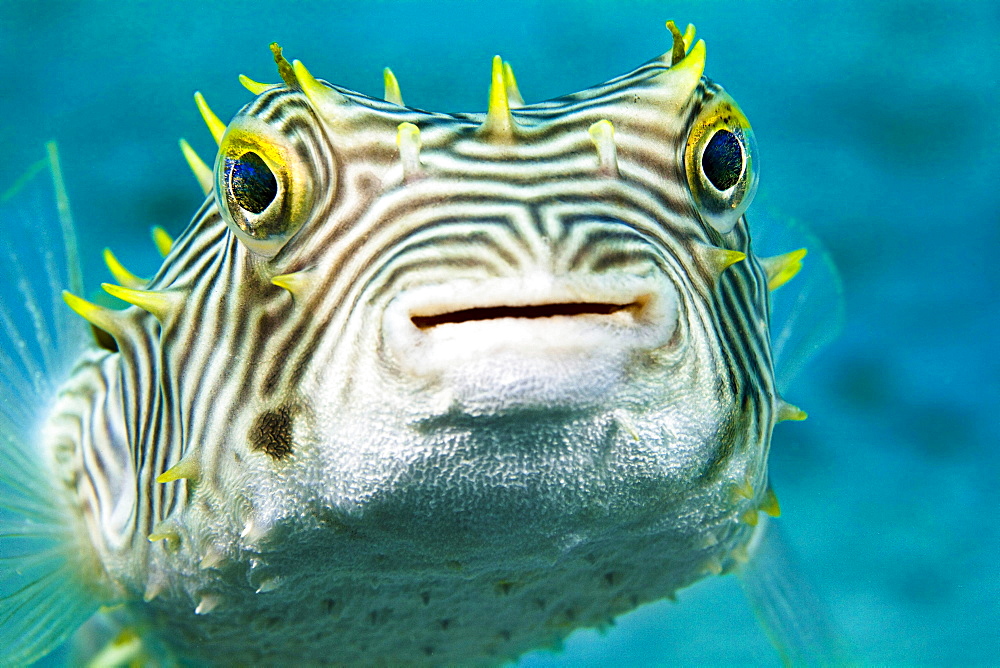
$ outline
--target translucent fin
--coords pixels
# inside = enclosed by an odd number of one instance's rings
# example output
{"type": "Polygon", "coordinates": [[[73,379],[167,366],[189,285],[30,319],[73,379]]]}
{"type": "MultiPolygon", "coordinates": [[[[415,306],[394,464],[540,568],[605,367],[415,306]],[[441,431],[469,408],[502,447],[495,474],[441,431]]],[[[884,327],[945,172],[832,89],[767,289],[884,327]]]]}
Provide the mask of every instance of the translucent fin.
{"type": "Polygon", "coordinates": [[[90,583],[84,582],[67,513],[57,500],[61,497],[39,451],[41,427],[60,385],[89,340],[86,325],[62,302],[61,291],[68,288],[79,293],[82,287],[76,243],[54,144],[49,144],[47,157],[35,164],[13,187],[0,194],[0,225],[5,232],[0,243],[0,494],[0,644],[5,665],[24,665],[39,658],[65,640],[99,605],[90,583]]]}
{"type": "Polygon", "coordinates": [[[798,565],[778,527],[778,522],[762,517],[749,549],[750,559],[738,572],[741,585],[755,614],[786,666],[841,666],[850,663],[849,653],[828,612],[809,584],[801,575],[798,565]]]}
{"type": "Polygon", "coordinates": [[[789,281],[771,293],[772,310],[771,321],[772,352],[779,392],[785,392],[796,375],[817,352],[835,339],[842,329],[844,317],[843,289],[839,274],[829,254],[819,239],[800,223],[765,212],[750,216],[754,253],[760,257],[779,255],[800,248],[808,248],[808,254],[803,260],[803,268],[789,281]]]}

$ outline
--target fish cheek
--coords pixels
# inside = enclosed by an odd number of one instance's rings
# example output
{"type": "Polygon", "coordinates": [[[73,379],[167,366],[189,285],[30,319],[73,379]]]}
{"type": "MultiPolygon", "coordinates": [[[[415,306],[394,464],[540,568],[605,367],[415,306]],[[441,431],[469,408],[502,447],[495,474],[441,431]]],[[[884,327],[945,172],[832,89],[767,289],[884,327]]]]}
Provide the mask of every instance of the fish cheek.
{"type": "Polygon", "coordinates": [[[282,460],[293,452],[293,428],[296,411],[291,406],[281,406],[275,409],[266,411],[258,415],[247,436],[251,451],[262,451],[276,460],[282,460]]]}

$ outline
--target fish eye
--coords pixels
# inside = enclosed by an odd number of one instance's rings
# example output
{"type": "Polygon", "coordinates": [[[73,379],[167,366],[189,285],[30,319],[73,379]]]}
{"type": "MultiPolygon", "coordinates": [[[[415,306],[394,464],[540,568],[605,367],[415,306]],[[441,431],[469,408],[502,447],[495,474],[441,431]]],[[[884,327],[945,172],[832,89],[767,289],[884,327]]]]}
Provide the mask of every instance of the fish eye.
{"type": "Polygon", "coordinates": [[[743,168],[744,163],[742,146],[734,134],[721,128],[715,132],[706,146],[702,156],[702,171],[711,183],[720,191],[728,190],[738,182],[743,168]]]}
{"type": "Polygon", "coordinates": [[[251,213],[258,214],[262,213],[275,198],[278,192],[277,182],[274,175],[260,156],[251,151],[244,154],[237,159],[225,158],[225,170],[227,193],[243,209],[251,213]]]}
{"type": "Polygon", "coordinates": [[[706,222],[718,232],[724,234],[730,232],[748,207],[756,190],[758,178],[756,147],[752,129],[745,117],[730,97],[721,91],[714,94],[696,117],[689,134],[685,156],[685,166],[690,190],[699,211],[706,222]]]}
{"type": "Polygon", "coordinates": [[[291,144],[294,139],[252,116],[240,114],[230,124],[221,142],[216,167],[215,197],[222,217],[243,245],[255,254],[270,258],[277,254],[308,218],[313,205],[313,183],[315,179],[309,166],[291,144]]]}

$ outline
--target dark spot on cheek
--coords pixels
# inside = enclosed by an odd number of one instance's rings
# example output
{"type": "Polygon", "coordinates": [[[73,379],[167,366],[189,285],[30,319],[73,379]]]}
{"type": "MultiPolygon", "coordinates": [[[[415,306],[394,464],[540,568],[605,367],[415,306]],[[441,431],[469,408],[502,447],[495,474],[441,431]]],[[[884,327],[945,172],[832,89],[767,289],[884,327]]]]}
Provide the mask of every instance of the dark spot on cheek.
{"type": "Polygon", "coordinates": [[[279,461],[292,453],[292,438],[294,417],[290,408],[286,406],[282,406],[274,410],[267,411],[258,416],[248,435],[251,450],[264,452],[279,461]]]}

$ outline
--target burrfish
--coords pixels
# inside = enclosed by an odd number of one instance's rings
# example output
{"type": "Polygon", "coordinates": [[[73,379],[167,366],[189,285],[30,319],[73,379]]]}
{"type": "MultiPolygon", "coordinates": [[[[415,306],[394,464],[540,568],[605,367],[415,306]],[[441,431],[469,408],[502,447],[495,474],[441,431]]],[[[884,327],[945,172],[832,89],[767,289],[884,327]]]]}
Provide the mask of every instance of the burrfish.
{"type": "Polygon", "coordinates": [[[596,627],[709,576],[739,572],[768,631],[788,661],[826,656],[829,635],[781,557],[772,521],[780,509],[766,469],[773,427],[807,415],[782,397],[776,378],[771,293],[802,267],[803,249],[767,256],[756,253],[745,214],[758,187],[759,159],[751,124],[732,98],[705,75],[706,44],[670,22],[670,49],[631,72],[577,93],[538,103],[524,102],[509,62],[492,59],[486,113],[436,113],[408,107],[390,69],[381,100],[319,80],[272,45],[280,83],[240,80],[255,97],[225,124],[198,93],[195,100],[219,148],[212,167],[181,142],[206,198],[183,234],[153,233],[165,260],[151,279],[134,275],[108,250],[107,302],[84,296],[72,223],[55,148],[4,199],[4,229],[32,244],[8,244],[3,319],[0,502],[3,506],[0,643],[6,664],[36,661],[97,614],[108,641],[91,658],[103,663],[198,664],[498,664],[559,643],[577,628],[596,627]]]}

